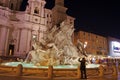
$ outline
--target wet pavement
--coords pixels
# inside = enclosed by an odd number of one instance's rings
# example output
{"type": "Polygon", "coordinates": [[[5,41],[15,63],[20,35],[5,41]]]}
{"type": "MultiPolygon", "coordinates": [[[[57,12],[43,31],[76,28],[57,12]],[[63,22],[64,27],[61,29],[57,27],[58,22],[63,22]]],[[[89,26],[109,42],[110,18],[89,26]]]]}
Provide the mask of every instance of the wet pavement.
{"type": "MultiPolygon", "coordinates": [[[[88,78],[86,79],[73,79],[69,77],[64,78],[60,77],[61,78],[57,77],[59,78],[56,77],[53,79],[52,80],[120,80],[120,74],[119,72],[118,76],[106,75],[102,76],[104,77],[92,76],[88,76],[88,78]]],[[[14,76],[0,75],[0,80],[51,80],[49,79],[45,78],[31,77],[23,77],[25,76],[20,77],[14,76]]]]}

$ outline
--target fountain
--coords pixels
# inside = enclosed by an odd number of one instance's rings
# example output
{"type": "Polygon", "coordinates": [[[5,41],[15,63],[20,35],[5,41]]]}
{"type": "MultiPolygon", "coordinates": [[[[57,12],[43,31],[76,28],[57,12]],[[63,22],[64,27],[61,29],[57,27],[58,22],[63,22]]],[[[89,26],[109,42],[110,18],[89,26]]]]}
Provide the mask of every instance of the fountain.
{"type": "MultiPolygon", "coordinates": [[[[35,67],[39,68],[37,67],[43,67],[41,66],[48,67],[46,66],[50,65],[58,67],[64,66],[64,69],[66,64],[67,68],[66,66],[67,69],[69,65],[69,68],[77,68],[78,63],[79,65],[78,58],[79,58],[83,56],[86,57],[87,55],[87,54],[84,47],[83,43],[78,40],[78,42],[77,46],[74,45],[72,41],[72,35],[74,31],[73,25],[67,24],[66,25],[64,20],[60,25],[59,27],[55,26],[49,30],[47,32],[45,37],[40,42],[35,40],[34,40],[32,45],[33,49],[30,51],[29,52],[25,60],[21,62],[16,62],[4,63],[1,65],[12,66],[18,66],[16,65],[21,64],[25,67],[31,67],[35,68],[35,67]]],[[[98,65],[88,64],[88,68],[93,67],[93,68],[98,67],[98,65]]]]}
{"type": "Polygon", "coordinates": [[[60,65],[67,64],[71,65],[74,64],[78,64],[78,60],[80,53],[81,53],[86,56],[85,52],[84,54],[81,52],[85,51],[81,42],[79,40],[78,42],[78,46],[75,46],[72,42],[72,35],[74,31],[73,25],[67,24],[66,25],[64,21],[59,25],[61,26],[55,26],[49,30],[48,30],[46,35],[41,42],[37,41],[33,41],[32,47],[33,45],[33,50],[31,50],[28,54],[28,55],[25,60],[25,62],[31,62],[36,65],[41,66],[56,65],[60,65]]]}
{"type": "MultiPolygon", "coordinates": [[[[42,69],[47,68],[49,67],[47,66],[38,66],[31,63],[19,62],[5,62],[7,63],[3,63],[0,65],[12,67],[16,67],[20,64],[24,65],[23,66],[23,67],[28,68],[44,68],[42,69]]],[[[78,65],[54,65],[53,68],[56,69],[77,69],[78,65]]],[[[97,64],[87,64],[86,67],[88,69],[95,69],[99,67],[101,65],[97,64]]]]}

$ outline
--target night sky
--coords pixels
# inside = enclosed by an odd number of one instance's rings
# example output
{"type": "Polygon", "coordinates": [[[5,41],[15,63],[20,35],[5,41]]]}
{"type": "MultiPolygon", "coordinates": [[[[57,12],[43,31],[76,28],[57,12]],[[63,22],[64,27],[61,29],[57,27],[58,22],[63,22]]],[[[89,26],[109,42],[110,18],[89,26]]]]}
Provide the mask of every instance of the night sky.
{"type": "MultiPolygon", "coordinates": [[[[114,0],[105,1],[107,0],[65,0],[65,7],[69,8],[68,9],[66,13],[71,16],[75,17],[76,18],[75,23],[75,27],[76,31],[82,30],[98,34],[104,36],[109,36],[113,37],[118,38],[120,39],[120,4],[119,0],[118,1],[116,0],[112,1],[114,0]]],[[[54,0],[46,0],[47,2],[47,3],[45,7],[50,9],[54,7],[54,0]]],[[[24,5],[27,3],[23,2],[24,5]]],[[[27,0],[23,0],[25,1],[27,0]]]]}

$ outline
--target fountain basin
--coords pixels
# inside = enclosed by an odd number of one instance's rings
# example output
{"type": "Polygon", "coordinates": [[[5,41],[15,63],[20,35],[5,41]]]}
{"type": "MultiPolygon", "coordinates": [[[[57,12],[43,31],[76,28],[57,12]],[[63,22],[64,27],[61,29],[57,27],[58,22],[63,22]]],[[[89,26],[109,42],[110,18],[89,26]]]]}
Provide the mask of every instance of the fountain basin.
{"type": "MultiPolygon", "coordinates": [[[[17,66],[19,65],[17,64],[22,64],[23,67],[28,68],[48,68],[48,66],[35,66],[35,65],[31,63],[19,62],[8,62],[4,63],[1,63],[2,66],[18,67],[17,66]]],[[[54,69],[77,69],[78,65],[56,65],[58,66],[53,66],[54,69]]],[[[97,68],[101,65],[99,64],[87,64],[86,67],[87,69],[91,68],[89,69],[93,68],[91,69],[97,68]]]]}

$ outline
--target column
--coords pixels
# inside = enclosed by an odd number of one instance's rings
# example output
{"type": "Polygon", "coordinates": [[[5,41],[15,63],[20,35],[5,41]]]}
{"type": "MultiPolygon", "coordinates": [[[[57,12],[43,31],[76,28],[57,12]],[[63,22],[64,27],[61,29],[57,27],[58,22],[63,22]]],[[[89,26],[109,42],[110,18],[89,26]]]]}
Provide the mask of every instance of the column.
{"type": "Polygon", "coordinates": [[[39,16],[41,16],[41,15],[42,11],[41,13],[42,9],[42,5],[40,0],[39,3],[39,16]]]}
{"type": "Polygon", "coordinates": [[[16,47],[15,51],[15,55],[19,52],[20,42],[21,34],[21,30],[23,29],[19,29],[18,32],[18,34],[16,46],[15,49],[16,47]]]}
{"type": "Polygon", "coordinates": [[[31,32],[27,29],[25,28],[21,30],[20,42],[19,47],[19,55],[25,57],[27,51],[28,52],[30,48],[30,47],[29,43],[30,45],[31,36],[31,32]]]}
{"type": "Polygon", "coordinates": [[[4,55],[5,53],[5,47],[6,39],[7,31],[6,27],[2,27],[1,29],[0,38],[0,54],[4,55]]]}
{"type": "Polygon", "coordinates": [[[19,46],[20,52],[24,52],[22,51],[26,50],[26,43],[27,39],[26,41],[27,37],[27,33],[25,29],[22,29],[21,31],[20,44],[20,48],[19,46]]]}
{"type": "Polygon", "coordinates": [[[8,46],[9,38],[8,40],[9,36],[9,28],[7,28],[7,33],[6,37],[5,50],[5,55],[7,55],[8,51],[8,46]]]}
{"type": "Polygon", "coordinates": [[[45,8],[44,7],[46,2],[44,1],[42,1],[41,4],[41,23],[39,24],[43,24],[41,25],[45,24],[45,8]]]}
{"type": "Polygon", "coordinates": [[[31,48],[31,44],[30,46],[31,42],[31,30],[28,30],[27,33],[27,47],[26,52],[29,52],[31,48]]]}
{"type": "Polygon", "coordinates": [[[34,14],[34,2],[33,1],[29,2],[31,3],[30,7],[31,5],[31,14],[34,14]]]}
{"type": "Polygon", "coordinates": [[[43,1],[41,3],[41,17],[43,18],[45,13],[44,12],[44,7],[46,3],[47,2],[43,1]]]}

